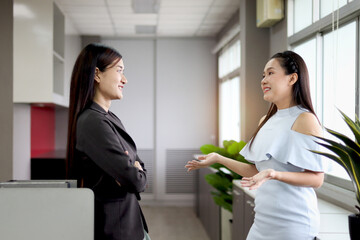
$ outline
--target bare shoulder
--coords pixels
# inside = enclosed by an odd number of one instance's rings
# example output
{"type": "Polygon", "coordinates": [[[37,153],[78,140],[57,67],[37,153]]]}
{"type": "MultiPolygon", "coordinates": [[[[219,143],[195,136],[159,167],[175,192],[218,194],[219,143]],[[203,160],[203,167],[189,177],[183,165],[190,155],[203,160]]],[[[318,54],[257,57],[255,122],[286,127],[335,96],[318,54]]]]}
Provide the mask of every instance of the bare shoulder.
{"type": "Polygon", "coordinates": [[[263,122],[266,117],[266,115],[264,115],[260,120],[258,125],[259,125],[263,122]]]}
{"type": "Polygon", "coordinates": [[[293,125],[292,130],[293,130],[300,133],[308,135],[321,136],[323,135],[323,131],[321,126],[318,121],[318,120],[314,114],[307,112],[303,112],[305,113],[300,114],[293,125]]]}

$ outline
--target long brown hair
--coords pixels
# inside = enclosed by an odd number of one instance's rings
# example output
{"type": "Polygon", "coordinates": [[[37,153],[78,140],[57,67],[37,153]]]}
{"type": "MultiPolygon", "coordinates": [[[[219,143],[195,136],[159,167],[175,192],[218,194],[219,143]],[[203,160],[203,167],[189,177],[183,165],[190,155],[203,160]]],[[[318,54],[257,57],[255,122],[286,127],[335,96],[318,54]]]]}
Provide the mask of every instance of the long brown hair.
{"type": "Polygon", "coordinates": [[[82,112],[85,109],[91,104],[95,93],[94,86],[95,69],[97,68],[103,73],[106,69],[106,68],[121,60],[122,56],[114,49],[100,44],[91,43],[84,48],[79,55],[76,61],[72,72],[70,90],[69,113],[68,124],[67,145],[66,168],[66,174],[67,178],[76,178],[77,159],[74,156],[76,144],[76,125],[78,117],[82,112]]]}
{"type": "MultiPolygon", "coordinates": [[[[307,110],[313,114],[317,117],[313,108],[311,97],[310,89],[309,76],[307,67],[302,57],[294,52],[290,51],[286,51],[273,55],[270,59],[277,59],[284,70],[286,75],[289,75],[295,73],[298,75],[298,79],[293,86],[292,91],[292,102],[307,110]]],[[[258,127],[253,135],[251,139],[250,148],[251,148],[254,139],[259,131],[264,125],[277,111],[277,106],[272,102],[264,119],[258,127]]]]}

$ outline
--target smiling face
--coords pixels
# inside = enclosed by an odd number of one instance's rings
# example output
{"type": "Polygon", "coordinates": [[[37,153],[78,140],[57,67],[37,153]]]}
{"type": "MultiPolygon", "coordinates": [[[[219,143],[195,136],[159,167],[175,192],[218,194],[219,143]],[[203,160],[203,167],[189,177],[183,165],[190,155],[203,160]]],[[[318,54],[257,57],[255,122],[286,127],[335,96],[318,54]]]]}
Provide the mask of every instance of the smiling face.
{"type": "Polygon", "coordinates": [[[274,59],[269,60],[264,69],[263,78],[261,82],[261,86],[264,94],[264,100],[275,104],[280,109],[289,107],[293,105],[292,100],[292,89],[293,85],[297,80],[297,73],[286,75],[285,71],[280,64],[278,59],[274,58],[274,59]]]}
{"type": "Polygon", "coordinates": [[[101,99],[106,102],[117,99],[122,99],[123,95],[122,90],[127,81],[126,77],[124,75],[124,64],[121,58],[120,61],[116,60],[108,67],[102,73],[97,67],[95,74],[95,96],[97,99],[101,99]]]}

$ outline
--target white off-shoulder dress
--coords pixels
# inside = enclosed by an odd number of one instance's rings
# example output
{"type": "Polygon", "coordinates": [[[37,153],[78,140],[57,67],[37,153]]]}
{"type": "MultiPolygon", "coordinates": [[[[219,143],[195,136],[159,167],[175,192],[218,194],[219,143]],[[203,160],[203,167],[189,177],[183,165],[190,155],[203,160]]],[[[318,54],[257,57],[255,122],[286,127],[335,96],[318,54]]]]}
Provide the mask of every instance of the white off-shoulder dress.
{"type": "MultiPolygon", "coordinates": [[[[319,213],[317,205],[317,198],[313,188],[309,187],[301,187],[292,185],[276,180],[269,180],[259,187],[256,193],[255,202],[255,217],[254,222],[248,235],[247,240],[308,240],[313,239],[319,233],[319,213]]],[[[255,163],[257,170],[273,169],[277,171],[292,172],[302,172],[305,170],[320,172],[324,172],[324,165],[320,156],[309,151],[308,149],[315,150],[319,150],[319,145],[314,142],[315,138],[311,136],[299,133],[291,129],[295,121],[300,114],[307,111],[297,106],[280,110],[267,121],[258,133],[250,149],[248,143],[240,153],[249,161],[255,163]]]]}

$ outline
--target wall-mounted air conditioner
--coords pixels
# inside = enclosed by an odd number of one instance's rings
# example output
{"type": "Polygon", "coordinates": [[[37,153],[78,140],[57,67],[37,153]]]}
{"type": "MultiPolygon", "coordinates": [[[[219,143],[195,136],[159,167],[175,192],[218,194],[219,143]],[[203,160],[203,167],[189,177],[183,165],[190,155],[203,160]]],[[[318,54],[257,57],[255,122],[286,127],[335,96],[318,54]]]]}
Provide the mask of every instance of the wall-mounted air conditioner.
{"type": "Polygon", "coordinates": [[[256,21],[257,27],[262,28],[270,27],[272,26],[284,18],[284,0],[257,0],[257,17],[256,21]]]}

